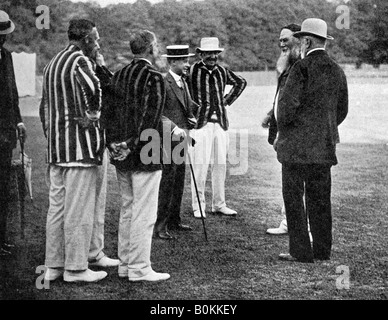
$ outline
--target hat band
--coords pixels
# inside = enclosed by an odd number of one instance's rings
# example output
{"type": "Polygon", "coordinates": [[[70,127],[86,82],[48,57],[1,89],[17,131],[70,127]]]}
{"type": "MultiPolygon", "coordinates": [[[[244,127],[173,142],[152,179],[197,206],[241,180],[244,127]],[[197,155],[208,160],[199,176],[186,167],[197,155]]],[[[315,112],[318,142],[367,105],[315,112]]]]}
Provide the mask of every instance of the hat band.
{"type": "Polygon", "coordinates": [[[7,21],[9,22],[0,22],[0,31],[3,31],[8,29],[11,28],[11,21],[7,21]]]}
{"type": "Polygon", "coordinates": [[[176,56],[189,55],[189,50],[187,49],[167,49],[167,55],[176,56]]]}

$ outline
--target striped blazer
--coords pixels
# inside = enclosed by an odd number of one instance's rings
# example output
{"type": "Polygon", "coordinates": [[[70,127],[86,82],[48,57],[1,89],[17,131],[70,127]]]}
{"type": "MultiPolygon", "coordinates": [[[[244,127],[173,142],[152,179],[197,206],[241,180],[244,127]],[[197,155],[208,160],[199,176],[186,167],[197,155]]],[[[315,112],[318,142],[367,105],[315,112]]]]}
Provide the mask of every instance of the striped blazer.
{"type": "Polygon", "coordinates": [[[166,91],[163,77],[161,73],[155,70],[151,64],[145,59],[134,59],[131,63],[115,73],[111,81],[111,87],[110,92],[111,96],[106,116],[107,128],[107,139],[108,145],[113,142],[126,142],[131,152],[128,156],[125,161],[116,161],[112,160],[112,164],[121,170],[150,171],[161,170],[161,165],[162,145],[161,141],[162,135],[162,125],[161,118],[165,103],[166,97],[166,91]],[[150,151],[152,154],[144,161],[141,156],[142,149],[150,142],[142,138],[142,134],[147,133],[147,129],[154,129],[160,139],[155,146],[150,151]],[[152,162],[148,162],[151,158],[152,162]]]}
{"type": "Polygon", "coordinates": [[[220,120],[220,124],[223,129],[227,131],[229,124],[226,110],[226,106],[230,105],[241,95],[247,84],[246,80],[225,67],[218,65],[217,64],[211,72],[206,66],[205,63],[201,60],[191,66],[190,70],[189,81],[192,99],[200,106],[194,114],[198,121],[196,129],[202,128],[207,123],[211,116],[211,111],[214,110],[220,120]],[[229,93],[225,95],[225,89],[226,85],[232,85],[232,88],[229,93]]]}
{"type": "Polygon", "coordinates": [[[90,164],[101,164],[103,152],[105,148],[105,134],[98,121],[101,108],[101,92],[100,83],[94,72],[90,61],[79,48],[73,45],[69,45],[55,56],[44,69],[42,101],[40,107],[40,116],[44,132],[48,142],[48,163],[53,164],[75,163],[90,164]]]}

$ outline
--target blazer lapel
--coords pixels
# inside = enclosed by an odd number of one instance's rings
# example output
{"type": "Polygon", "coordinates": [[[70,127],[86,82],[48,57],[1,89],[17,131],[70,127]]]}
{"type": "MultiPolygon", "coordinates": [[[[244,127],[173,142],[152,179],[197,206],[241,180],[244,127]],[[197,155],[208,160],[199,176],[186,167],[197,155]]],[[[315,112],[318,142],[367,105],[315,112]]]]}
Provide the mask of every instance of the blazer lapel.
{"type": "Polygon", "coordinates": [[[175,80],[170,73],[168,73],[167,78],[171,85],[171,87],[176,96],[183,106],[185,109],[185,103],[184,99],[183,90],[179,87],[178,86],[175,80]]]}

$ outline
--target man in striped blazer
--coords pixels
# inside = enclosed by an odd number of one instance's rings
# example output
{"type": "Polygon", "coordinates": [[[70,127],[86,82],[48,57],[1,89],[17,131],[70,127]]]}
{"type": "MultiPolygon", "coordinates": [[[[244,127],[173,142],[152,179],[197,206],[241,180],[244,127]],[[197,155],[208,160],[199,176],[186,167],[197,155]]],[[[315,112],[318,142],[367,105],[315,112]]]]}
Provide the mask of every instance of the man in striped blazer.
{"type": "Polygon", "coordinates": [[[101,94],[100,83],[93,70],[91,62],[87,56],[94,50],[98,50],[99,35],[95,25],[89,20],[71,20],[68,28],[69,45],[55,56],[44,69],[42,101],[40,107],[40,115],[44,131],[48,144],[49,204],[46,228],[46,263],[47,269],[44,279],[52,281],[63,275],[65,282],[74,282],[78,281],[91,282],[99,281],[108,275],[105,271],[94,272],[88,268],[88,258],[92,234],[96,199],[96,181],[105,146],[105,137],[99,122],[101,107],[101,94]]]}
{"type": "MultiPolygon", "coordinates": [[[[212,212],[227,215],[237,215],[236,211],[231,209],[226,206],[224,188],[226,176],[226,160],[229,141],[227,132],[228,128],[228,121],[226,107],[231,105],[241,94],[247,85],[246,80],[236,74],[227,68],[217,64],[217,57],[224,49],[219,47],[219,40],[215,37],[203,38],[202,37],[200,47],[196,49],[202,59],[190,67],[190,85],[193,100],[200,106],[194,113],[197,119],[197,125],[195,130],[191,134],[197,143],[192,153],[192,161],[203,213],[205,216],[205,185],[208,168],[210,163],[212,163],[212,187],[213,191],[212,200],[212,212]],[[225,95],[225,89],[226,85],[231,85],[232,87],[229,93],[225,95]]],[[[191,184],[192,194],[192,206],[195,218],[201,218],[200,212],[193,180],[191,184]]]]}
{"type": "Polygon", "coordinates": [[[166,273],[157,273],[152,269],[150,260],[153,229],[157,218],[158,198],[159,187],[162,173],[161,156],[161,147],[162,125],[161,118],[165,102],[166,91],[162,74],[154,69],[153,64],[158,54],[156,35],[148,30],[141,30],[133,33],[130,38],[130,47],[134,57],[131,63],[115,73],[111,82],[112,101],[107,114],[107,141],[112,157],[112,162],[116,169],[122,201],[119,224],[118,253],[120,264],[118,268],[119,277],[126,278],[130,281],[157,281],[166,280],[171,276],[166,273]]]}

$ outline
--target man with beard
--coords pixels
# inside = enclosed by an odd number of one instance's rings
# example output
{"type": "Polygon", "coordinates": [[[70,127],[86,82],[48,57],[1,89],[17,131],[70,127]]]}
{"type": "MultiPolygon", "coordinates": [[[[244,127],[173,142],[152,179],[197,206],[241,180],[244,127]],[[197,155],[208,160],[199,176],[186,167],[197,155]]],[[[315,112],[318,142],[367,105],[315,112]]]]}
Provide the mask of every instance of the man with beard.
{"type": "MultiPolygon", "coordinates": [[[[300,59],[300,43],[299,39],[293,36],[295,32],[300,31],[301,27],[296,24],[289,24],[281,29],[279,40],[279,44],[281,52],[277,62],[276,69],[278,76],[278,83],[274,101],[273,107],[262,122],[262,126],[269,129],[268,142],[273,145],[277,136],[277,123],[274,111],[280,93],[283,89],[290,71],[295,62],[300,59]]],[[[287,234],[288,231],[287,226],[287,221],[285,215],[284,203],[281,211],[285,218],[281,222],[278,228],[269,228],[266,232],[272,235],[280,235],[287,234]]]]}
{"type": "Polygon", "coordinates": [[[194,213],[194,217],[201,218],[200,205],[205,218],[205,185],[209,164],[211,164],[212,188],[213,192],[212,199],[212,212],[230,216],[234,216],[238,213],[226,206],[225,197],[226,161],[229,142],[228,133],[228,120],[226,110],[241,94],[245,88],[247,83],[245,79],[217,63],[218,56],[224,49],[219,47],[219,41],[217,37],[201,38],[200,47],[196,49],[201,59],[190,68],[190,82],[192,97],[199,107],[194,114],[197,119],[197,125],[195,130],[192,130],[192,136],[197,142],[193,150],[191,158],[198,189],[200,204],[198,202],[193,179],[191,184],[192,194],[192,205],[194,213]],[[231,85],[232,87],[228,94],[225,95],[225,89],[226,85],[231,85]]]}
{"type": "Polygon", "coordinates": [[[11,249],[14,245],[10,244],[6,237],[7,219],[9,211],[10,179],[12,151],[16,146],[17,142],[17,137],[23,144],[26,137],[26,129],[22,121],[19,106],[19,99],[16,84],[12,56],[10,52],[3,47],[8,34],[14,32],[15,26],[6,12],[0,10],[0,256],[6,256],[11,255],[11,249]]]}
{"type": "Polygon", "coordinates": [[[45,275],[46,280],[53,281],[62,276],[65,282],[95,282],[101,280],[108,275],[105,271],[93,271],[88,268],[88,257],[91,244],[97,199],[96,188],[99,167],[102,163],[105,146],[104,134],[99,121],[101,112],[101,93],[100,82],[95,74],[91,63],[88,57],[99,48],[99,36],[95,23],[84,19],[75,19],[70,21],[68,31],[69,44],[54,57],[44,69],[42,101],[40,107],[40,115],[44,133],[47,138],[47,145],[49,169],[49,206],[46,225],[46,255],[45,264],[47,268],[45,275]]]}
{"type": "Polygon", "coordinates": [[[342,123],[348,114],[348,91],[345,73],[337,63],[329,57],[325,50],[326,41],[333,38],[327,35],[327,23],[320,19],[311,18],[303,21],[301,31],[295,33],[294,37],[301,37],[301,55],[302,59],[295,63],[290,72],[286,83],[279,97],[277,107],[274,112],[277,119],[278,129],[278,136],[275,145],[278,160],[282,165],[282,189],[287,219],[289,235],[289,253],[279,255],[279,259],[287,261],[294,261],[311,263],[315,260],[329,260],[331,255],[332,237],[331,192],[331,167],[338,163],[336,155],[336,145],[339,141],[338,125],[342,123]],[[309,240],[307,221],[309,221],[313,242],[309,240]]]}

